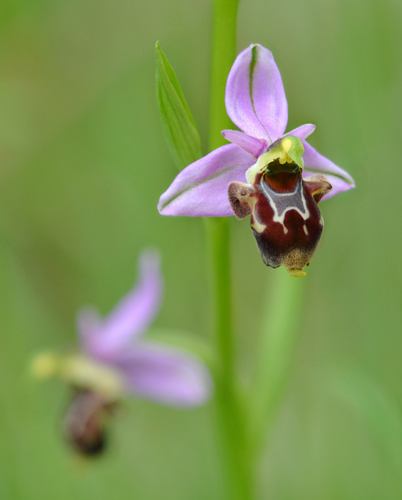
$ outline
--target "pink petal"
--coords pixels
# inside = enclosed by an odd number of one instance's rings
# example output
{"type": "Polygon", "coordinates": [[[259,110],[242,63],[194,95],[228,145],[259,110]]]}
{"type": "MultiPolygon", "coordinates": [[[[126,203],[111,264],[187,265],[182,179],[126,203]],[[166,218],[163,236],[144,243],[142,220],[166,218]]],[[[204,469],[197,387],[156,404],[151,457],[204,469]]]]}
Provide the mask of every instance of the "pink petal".
{"type": "Polygon", "coordinates": [[[296,128],[291,131],[286,133],[285,136],[292,135],[297,137],[302,140],[304,140],[313,133],[316,127],[315,125],[311,124],[305,124],[296,128]]]}
{"type": "Polygon", "coordinates": [[[142,342],[130,351],[125,353],[117,360],[115,364],[121,372],[126,383],[127,390],[133,394],[157,401],[164,404],[182,407],[199,405],[205,402],[211,394],[212,384],[210,376],[204,365],[191,356],[180,351],[160,345],[142,342]]]}
{"type": "Polygon", "coordinates": [[[265,140],[260,140],[243,133],[239,131],[229,130],[223,130],[222,133],[225,139],[237,145],[245,151],[252,155],[255,160],[260,156],[263,151],[268,145],[265,140]]]}
{"type": "Polygon", "coordinates": [[[115,353],[123,349],[136,337],[145,331],[154,319],[159,309],[162,292],[162,279],[159,262],[159,255],[154,251],[149,250],[142,253],[139,263],[139,280],[133,289],[121,300],[110,314],[102,321],[94,314],[93,310],[85,310],[78,316],[78,327],[84,349],[89,355],[101,360],[114,359],[115,353]]]}
{"type": "Polygon", "coordinates": [[[333,189],[322,199],[325,200],[331,198],[337,194],[354,188],[355,184],[353,179],[347,172],[336,165],[330,160],[322,155],[309,144],[307,142],[303,141],[305,151],[303,156],[305,169],[303,173],[304,177],[317,173],[321,173],[326,176],[333,186],[333,189]]]}
{"type": "Polygon", "coordinates": [[[227,112],[232,121],[245,133],[256,138],[264,139],[271,143],[284,134],[286,127],[288,116],[287,102],[281,76],[272,54],[269,50],[257,44],[249,47],[238,55],[229,74],[226,87],[226,96],[225,100],[227,112]]]}
{"type": "Polygon", "coordinates": [[[227,187],[230,182],[235,180],[244,181],[246,170],[255,162],[251,156],[236,145],[230,144],[219,148],[188,166],[179,174],[165,193],[160,197],[158,209],[162,215],[187,216],[213,216],[220,217],[234,215],[229,203],[227,193],[227,187]]]}

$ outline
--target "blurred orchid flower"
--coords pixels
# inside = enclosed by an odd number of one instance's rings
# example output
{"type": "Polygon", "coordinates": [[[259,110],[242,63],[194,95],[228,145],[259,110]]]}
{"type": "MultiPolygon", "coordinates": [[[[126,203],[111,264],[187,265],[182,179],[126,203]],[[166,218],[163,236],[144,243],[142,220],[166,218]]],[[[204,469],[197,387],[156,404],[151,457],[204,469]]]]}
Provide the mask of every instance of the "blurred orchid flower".
{"type": "Polygon", "coordinates": [[[135,287],[123,298],[106,318],[101,319],[96,310],[87,308],[81,311],[78,316],[78,329],[82,353],[63,356],[47,353],[40,354],[33,360],[32,367],[34,374],[42,378],[53,376],[59,376],[77,390],[66,415],[65,426],[67,436],[79,451],[85,454],[95,454],[102,450],[104,441],[103,421],[112,411],[116,403],[125,395],[137,396],[153,400],[163,404],[181,407],[190,407],[204,404],[211,394],[212,383],[209,373],[202,363],[192,356],[182,351],[168,347],[160,343],[144,340],[142,337],[154,319],[159,309],[162,293],[162,280],[158,254],[154,251],[146,251],[141,256],[139,264],[139,280],[135,287]]]}
{"type": "Polygon", "coordinates": [[[354,187],[354,181],[349,174],[322,155],[306,142],[306,138],[316,129],[313,124],[305,124],[285,134],[288,117],[288,107],[281,76],[271,52],[260,45],[252,45],[237,56],[228,76],[225,103],[230,120],[243,131],[225,130],[221,133],[231,144],[220,147],[186,167],[176,178],[166,192],[160,197],[158,208],[162,215],[221,217],[236,215],[239,219],[251,214],[251,226],[265,264],[274,268],[284,265],[292,276],[304,276],[303,267],[310,262],[322,233],[323,220],[316,203],[354,187]]]}

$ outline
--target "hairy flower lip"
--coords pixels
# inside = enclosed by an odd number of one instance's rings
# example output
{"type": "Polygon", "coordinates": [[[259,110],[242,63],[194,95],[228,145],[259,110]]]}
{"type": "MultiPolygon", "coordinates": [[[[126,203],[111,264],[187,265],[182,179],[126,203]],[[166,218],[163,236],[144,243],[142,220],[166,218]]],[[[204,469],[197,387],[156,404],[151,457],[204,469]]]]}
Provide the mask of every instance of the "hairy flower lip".
{"type": "Polygon", "coordinates": [[[323,176],[311,177],[304,182],[301,177],[301,171],[284,176],[281,171],[271,176],[261,175],[253,185],[237,183],[231,183],[229,190],[230,201],[237,216],[241,219],[243,214],[252,216],[250,222],[262,259],[266,265],[275,268],[283,265],[293,277],[303,276],[303,268],[310,263],[322,234],[323,226],[323,220],[317,204],[325,193],[330,190],[331,186],[323,176]],[[277,191],[275,183],[271,186],[271,180],[279,175],[279,183],[285,182],[277,191]]]}

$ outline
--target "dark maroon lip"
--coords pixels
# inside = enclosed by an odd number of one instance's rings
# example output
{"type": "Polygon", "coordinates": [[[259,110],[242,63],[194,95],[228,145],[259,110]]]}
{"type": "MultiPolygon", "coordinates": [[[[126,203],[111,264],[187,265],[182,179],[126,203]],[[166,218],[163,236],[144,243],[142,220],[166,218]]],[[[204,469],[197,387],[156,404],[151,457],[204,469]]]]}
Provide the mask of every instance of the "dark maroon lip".
{"type": "Polygon", "coordinates": [[[306,191],[300,174],[296,174],[296,182],[293,178],[294,188],[289,190],[289,184],[282,186],[282,191],[272,189],[266,177],[262,177],[258,191],[257,198],[251,220],[252,229],[261,255],[265,264],[275,268],[283,265],[289,269],[297,269],[302,270],[304,266],[309,264],[320,239],[323,229],[321,213],[311,194],[306,191]],[[255,219],[265,226],[264,230],[260,232],[255,229],[255,219]]]}
{"type": "Polygon", "coordinates": [[[236,216],[241,219],[249,215],[252,229],[263,261],[268,266],[276,268],[282,265],[286,267],[292,276],[304,276],[303,268],[310,263],[321,237],[323,229],[323,219],[317,204],[332,187],[325,177],[319,174],[302,179],[302,169],[293,162],[281,164],[278,159],[268,164],[264,171],[257,174],[253,184],[246,184],[239,182],[229,183],[228,192],[229,201],[236,216]]]}

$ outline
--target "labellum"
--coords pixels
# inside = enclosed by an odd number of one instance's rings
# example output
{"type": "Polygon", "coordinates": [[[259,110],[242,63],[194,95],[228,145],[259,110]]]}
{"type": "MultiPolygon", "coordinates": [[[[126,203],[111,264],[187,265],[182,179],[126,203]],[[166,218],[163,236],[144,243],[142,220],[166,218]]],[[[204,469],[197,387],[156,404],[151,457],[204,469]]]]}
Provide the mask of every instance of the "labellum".
{"type": "Polygon", "coordinates": [[[287,136],[274,143],[267,152],[260,156],[256,164],[249,169],[246,175],[249,184],[234,182],[229,184],[228,193],[230,204],[236,216],[242,218],[251,215],[251,226],[264,263],[268,266],[276,268],[282,265],[286,267],[290,275],[296,277],[305,275],[303,268],[310,263],[322,234],[323,226],[323,219],[317,204],[332,187],[323,175],[314,175],[303,179],[302,175],[303,161],[302,156],[304,149],[299,138],[292,136],[287,136]]]}
{"type": "Polygon", "coordinates": [[[77,389],[74,394],[64,418],[63,425],[64,434],[67,440],[78,453],[82,455],[92,457],[100,455],[104,451],[107,440],[107,426],[108,420],[116,406],[116,402],[112,402],[100,394],[94,391],[86,389],[77,389]]]}

